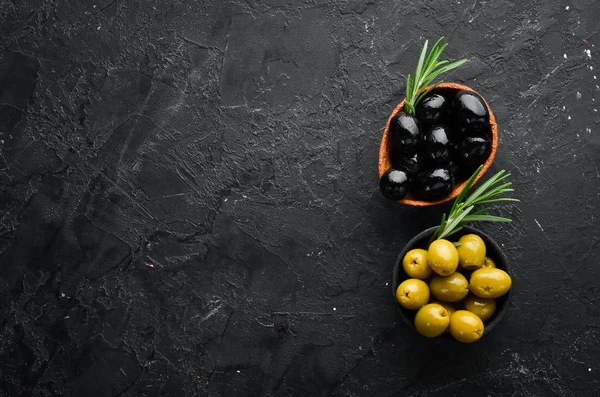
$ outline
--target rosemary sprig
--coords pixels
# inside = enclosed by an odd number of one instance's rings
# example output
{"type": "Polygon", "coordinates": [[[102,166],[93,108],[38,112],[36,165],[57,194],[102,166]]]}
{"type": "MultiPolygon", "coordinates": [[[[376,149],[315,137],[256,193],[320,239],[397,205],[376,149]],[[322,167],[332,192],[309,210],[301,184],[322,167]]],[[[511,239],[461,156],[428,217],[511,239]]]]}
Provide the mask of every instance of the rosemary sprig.
{"type": "Polygon", "coordinates": [[[448,44],[441,44],[445,37],[441,37],[435,44],[427,56],[428,44],[428,40],[426,40],[422,49],[414,76],[408,75],[406,81],[405,113],[414,114],[416,106],[430,91],[438,86],[442,81],[436,83],[426,90],[423,89],[428,86],[441,74],[447,72],[460,66],[468,60],[464,59],[451,63],[447,60],[437,61],[448,44]]]}
{"type": "Polygon", "coordinates": [[[501,197],[504,193],[513,192],[512,183],[505,180],[512,174],[507,174],[504,170],[500,171],[484,183],[466,198],[466,196],[483,167],[481,165],[470,178],[455,200],[451,209],[448,215],[443,214],[440,225],[431,238],[430,243],[437,239],[445,238],[460,231],[464,225],[470,222],[480,221],[499,222],[511,222],[512,220],[508,218],[489,215],[487,213],[491,208],[484,208],[474,212],[475,206],[485,204],[490,204],[506,202],[519,202],[518,199],[505,197],[501,197]]]}

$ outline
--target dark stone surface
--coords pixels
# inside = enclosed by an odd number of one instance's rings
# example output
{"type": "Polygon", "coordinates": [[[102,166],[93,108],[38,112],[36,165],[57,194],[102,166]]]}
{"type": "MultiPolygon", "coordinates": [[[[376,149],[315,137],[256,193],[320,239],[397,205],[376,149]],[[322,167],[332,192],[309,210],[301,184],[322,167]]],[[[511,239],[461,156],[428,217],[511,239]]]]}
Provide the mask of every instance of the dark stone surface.
{"type": "Polygon", "coordinates": [[[597,0],[549,1],[348,1],[234,0],[230,1],[0,0],[0,396],[252,396],[256,395],[561,396],[597,395],[599,384],[600,244],[598,203],[600,195],[600,103],[599,94],[600,4],[597,0]],[[479,343],[470,346],[442,345],[423,340],[399,320],[388,286],[395,257],[411,236],[434,224],[447,206],[425,209],[400,208],[383,199],[377,189],[376,163],[379,142],[388,114],[402,98],[404,74],[411,72],[424,38],[448,37],[448,57],[468,56],[470,62],[446,78],[475,87],[490,103],[500,124],[500,147],[493,170],[510,169],[521,204],[496,211],[516,220],[510,225],[479,225],[503,244],[514,268],[514,295],[505,320],[479,343]]]}

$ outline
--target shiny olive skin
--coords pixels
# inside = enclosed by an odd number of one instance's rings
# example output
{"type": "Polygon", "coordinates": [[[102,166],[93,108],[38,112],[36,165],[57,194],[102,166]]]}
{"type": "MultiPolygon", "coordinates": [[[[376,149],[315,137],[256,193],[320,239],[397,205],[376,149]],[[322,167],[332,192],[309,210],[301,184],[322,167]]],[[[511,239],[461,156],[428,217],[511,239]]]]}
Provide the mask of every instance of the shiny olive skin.
{"type": "Polygon", "coordinates": [[[484,298],[497,298],[503,296],[510,290],[512,283],[510,276],[503,270],[496,268],[480,268],[472,273],[470,278],[469,287],[470,291],[476,296],[484,298]]]}
{"type": "Polygon", "coordinates": [[[451,172],[446,168],[432,168],[434,169],[429,169],[419,174],[417,183],[418,183],[420,195],[427,199],[434,200],[443,198],[452,192],[454,184],[454,178],[451,172]]]}
{"type": "Polygon", "coordinates": [[[487,257],[485,257],[484,260],[482,267],[485,268],[496,268],[496,264],[495,263],[491,258],[487,257]]]}
{"type": "Polygon", "coordinates": [[[401,110],[391,121],[389,130],[393,150],[399,151],[403,153],[410,154],[418,152],[422,142],[421,133],[419,127],[419,123],[416,117],[401,110]]]}
{"type": "Polygon", "coordinates": [[[471,134],[478,134],[488,129],[489,131],[489,112],[484,100],[478,95],[477,93],[464,90],[457,93],[457,94],[453,102],[453,113],[460,127],[467,130],[471,134]]]}
{"type": "Polygon", "coordinates": [[[430,278],[432,274],[432,271],[428,263],[428,252],[423,249],[413,249],[406,254],[403,259],[403,268],[405,272],[409,277],[424,280],[426,280],[430,278]]]}
{"type": "Polygon", "coordinates": [[[439,93],[432,92],[417,104],[416,109],[416,115],[422,125],[429,126],[440,123],[445,122],[448,116],[451,105],[450,101],[443,95],[439,93]]]}
{"type": "Polygon", "coordinates": [[[450,316],[447,310],[441,305],[433,303],[434,304],[428,304],[424,306],[417,312],[414,322],[415,327],[420,334],[426,337],[431,338],[441,335],[447,329],[450,322],[450,316]]]}
{"type": "Polygon", "coordinates": [[[429,265],[434,272],[442,276],[448,276],[455,272],[458,266],[459,260],[459,256],[455,246],[450,241],[443,239],[438,239],[431,243],[428,249],[428,259],[429,265]]]}
{"type": "Polygon", "coordinates": [[[400,170],[390,169],[381,177],[380,182],[380,189],[383,195],[387,198],[393,200],[400,200],[404,198],[408,193],[409,189],[409,181],[408,176],[405,171],[400,170]]]}
{"type": "Polygon", "coordinates": [[[459,142],[456,147],[456,148],[454,157],[460,166],[472,166],[479,165],[485,162],[485,161],[491,152],[491,139],[475,136],[464,136],[459,142]]]}
{"type": "Polygon", "coordinates": [[[392,151],[391,156],[392,164],[393,168],[404,171],[410,177],[417,175],[421,170],[421,162],[419,153],[407,154],[403,153],[399,151],[392,151]]]}
{"type": "Polygon", "coordinates": [[[460,245],[457,248],[459,256],[459,263],[461,267],[467,270],[474,270],[482,267],[486,254],[486,247],[484,241],[478,235],[472,234],[463,235],[459,240],[460,245]]]}
{"type": "Polygon", "coordinates": [[[467,310],[475,314],[484,322],[488,320],[492,317],[495,312],[496,308],[496,300],[489,298],[483,298],[472,295],[469,295],[464,302],[463,306],[467,310]]]}
{"type": "Polygon", "coordinates": [[[466,343],[474,342],[480,339],[484,332],[484,325],[481,319],[475,314],[465,310],[458,310],[451,316],[450,320],[449,331],[453,338],[461,342],[466,343]]]}
{"type": "Polygon", "coordinates": [[[434,275],[429,284],[430,292],[437,299],[448,302],[457,302],[464,298],[469,293],[469,283],[463,275],[457,272],[455,272],[447,276],[434,275]]]}
{"type": "Polygon", "coordinates": [[[426,131],[424,138],[424,149],[422,157],[424,161],[430,164],[436,164],[443,165],[451,162],[454,149],[454,145],[450,139],[450,132],[449,128],[443,125],[437,125],[426,131]]]}
{"type": "Polygon", "coordinates": [[[422,280],[412,278],[402,282],[398,287],[396,291],[396,300],[404,307],[411,310],[418,310],[426,304],[428,303],[430,296],[429,286],[422,280]]]}
{"type": "Polygon", "coordinates": [[[456,308],[453,303],[441,301],[434,301],[430,303],[433,303],[438,304],[445,308],[448,312],[450,316],[451,315],[456,312],[457,309],[456,308]]]}
{"type": "MultiPolygon", "coordinates": [[[[433,303],[438,304],[443,307],[448,311],[449,316],[456,312],[457,309],[456,308],[452,303],[440,301],[434,301],[430,303],[433,303]]],[[[446,328],[445,332],[448,332],[448,328],[446,328]]]]}

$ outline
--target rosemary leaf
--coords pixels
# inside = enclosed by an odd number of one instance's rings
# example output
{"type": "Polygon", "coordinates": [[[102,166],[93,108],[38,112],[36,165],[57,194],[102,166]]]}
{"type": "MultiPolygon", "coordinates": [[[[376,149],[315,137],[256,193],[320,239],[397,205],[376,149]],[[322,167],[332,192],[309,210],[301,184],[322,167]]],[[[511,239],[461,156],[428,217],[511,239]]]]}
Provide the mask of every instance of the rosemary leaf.
{"type": "Polygon", "coordinates": [[[492,209],[488,207],[482,208],[475,211],[476,206],[483,204],[487,204],[507,202],[518,202],[518,199],[505,197],[500,197],[505,193],[513,191],[511,182],[506,181],[510,175],[503,170],[499,171],[480,186],[471,194],[466,198],[468,192],[472,187],[475,180],[481,171],[482,167],[481,165],[473,174],[465,184],[463,188],[455,200],[448,214],[443,214],[440,224],[432,236],[430,243],[437,239],[445,238],[456,233],[461,230],[463,226],[471,222],[487,221],[490,222],[512,222],[510,218],[495,216],[486,214],[492,209]]]}
{"type": "Polygon", "coordinates": [[[406,88],[405,109],[406,113],[414,114],[416,106],[424,97],[430,91],[431,87],[427,89],[439,75],[456,68],[463,64],[468,60],[464,59],[450,63],[448,60],[438,61],[448,43],[442,45],[443,36],[434,45],[428,54],[429,42],[430,41],[426,40],[420,54],[416,69],[414,75],[408,75],[406,81],[406,88]]]}

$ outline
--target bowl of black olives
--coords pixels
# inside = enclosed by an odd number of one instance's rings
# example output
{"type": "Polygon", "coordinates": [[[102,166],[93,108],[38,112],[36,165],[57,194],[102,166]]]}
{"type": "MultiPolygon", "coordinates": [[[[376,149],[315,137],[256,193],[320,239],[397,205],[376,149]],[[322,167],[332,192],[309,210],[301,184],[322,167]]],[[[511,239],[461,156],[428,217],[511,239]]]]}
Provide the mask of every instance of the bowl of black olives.
{"type": "Polygon", "coordinates": [[[392,290],[399,313],[409,326],[420,334],[428,338],[453,339],[463,343],[471,343],[488,334],[503,318],[508,308],[512,283],[508,260],[498,243],[480,230],[466,226],[449,239],[438,239],[431,242],[432,237],[438,228],[434,227],[423,231],[408,242],[399,255],[393,268],[392,283],[392,290]]]}
{"type": "Polygon", "coordinates": [[[405,205],[416,206],[430,206],[446,202],[456,198],[475,169],[483,165],[477,179],[485,173],[493,162],[498,144],[498,129],[493,112],[483,97],[469,87],[454,83],[441,83],[431,90],[427,88],[423,89],[423,95],[414,107],[403,101],[395,108],[388,120],[380,145],[378,167],[381,191],[385,197],[405,205]]]}

